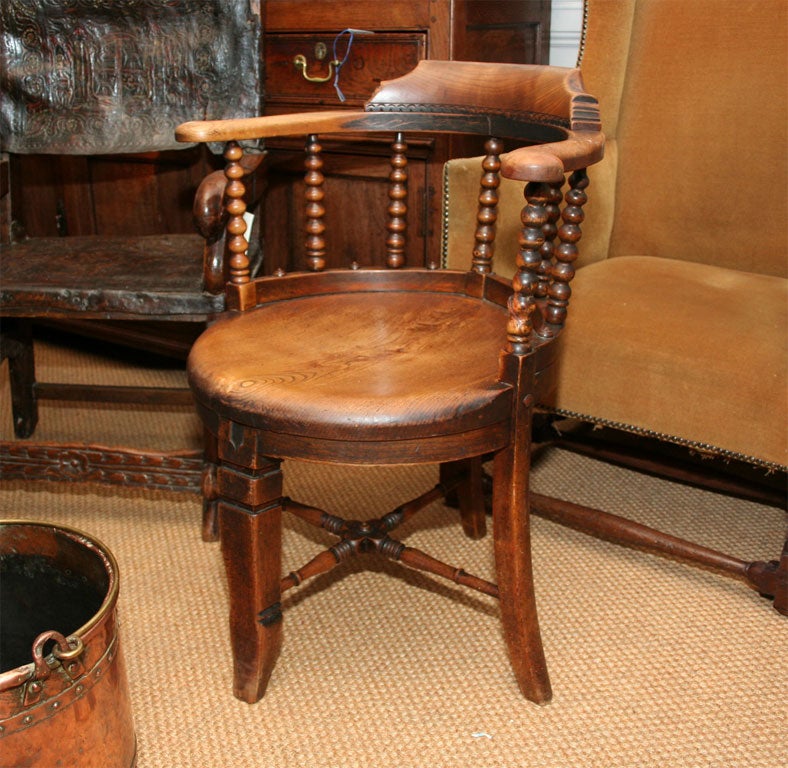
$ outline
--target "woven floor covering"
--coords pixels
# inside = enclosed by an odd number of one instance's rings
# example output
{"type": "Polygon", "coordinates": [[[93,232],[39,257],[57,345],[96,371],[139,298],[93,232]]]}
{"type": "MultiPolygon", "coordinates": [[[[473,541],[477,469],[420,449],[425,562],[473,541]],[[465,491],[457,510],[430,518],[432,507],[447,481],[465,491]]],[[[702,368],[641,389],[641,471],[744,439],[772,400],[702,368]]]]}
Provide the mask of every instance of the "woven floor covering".
{"type": "MultiPolygon", "coordinates": [[[[218,545],[200,541],[200,501],[195,495],[9,480],[0,486],[0,514],[71,525],[99,538],[116,556],[121,568],[120,637],[125,650],[139,746],[139,768],[390,768],[668,768],[741,768],[784,765],[788,751],[788,622],[757,594],[729,578],[599,541],[539,519],[534,520],[534,556],[541,626],[554,692],[553,703],[539,708],[520,697],[508,665],[495,600],[388,563],[353,561],[285,595],[285,644],[265,699],[251,706],[232,698],[226,588],[218,545]]],[[[535,490],[599,506],[747,559],[777,557],[787,521],[782,511],[661,481],[553,449],[538,456],[532,480],[535,490]]],[[[287,462],[286,493],[349,517],[375,517],[434,484],[436,467],[332,468],[287,462]]],[[[196,440],[200,428],[188,410],[165,415],[99,406],[42,406],[38,439],[136,440],[169,448],[196,440]]],[[[402,539],[472,572],[493,579],[491,539],[466,540],[453,510],[434,503],[402,529],[402,539]]],[[[180,379],[183,373],[159,368],[148,371],[44,346],[39,363],[40,378],[75,374],[162,383],[180,379]]],[[[293,519],[285,521],[285,570],[299,566],[333,540],[293,519]]],[[[11,432],[6,371],[2,371],[2,436],[11,432]]]]}

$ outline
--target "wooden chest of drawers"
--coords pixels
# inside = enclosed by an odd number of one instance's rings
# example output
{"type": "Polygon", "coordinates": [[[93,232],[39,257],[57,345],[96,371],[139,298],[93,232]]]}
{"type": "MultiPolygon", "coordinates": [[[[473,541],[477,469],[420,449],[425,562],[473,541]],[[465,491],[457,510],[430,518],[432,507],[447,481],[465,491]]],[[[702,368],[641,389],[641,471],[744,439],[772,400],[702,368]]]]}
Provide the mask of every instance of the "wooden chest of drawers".
{"type": "MultiPolygon", "coordinates": [[[[265,39],[266,107],[268,113],[288,109],[327,107],[334,109],[340,106],[360,107],[381,81],[411,70],[426,54],[427,36],[426,32],[404,32],[396,33],[381,32],[368,35],[354,35],[347,64],[340,71],[339,83],[345,102],[341,102],[334,86],[334,42],[337,33],[323,34],[315,33],[307,34],[295,33],[267,34],[265,39]],[[304,69],[296,68],[294,61],[297,56],[303,57],[304,69]]],[[[337,44],[339,57],[346,50],[349,36],[344,36],[337,44]]]]}
{"type": "MultiPolygon", "coordinates": [[[[266,114],[322,109],[359,108],[382,81],[410,71],[423,58],[547,63],[549,43],[550,1],[536,0],[267,0],[262,7],[264,34],[264,99],[266,114]],[[354,35],[347,61],[341,69],[337,83],[346,101],[341,101],[335,88],[333,60],[344,58],[350,35],[336,36],[348,27],[371,33],[354,35]]],[[[373,143],[346,142],[341,145],[324,145],[328,262],[331,266],[380,264],[385,230],[360,232],[353,201],[373,198],[385,211],[388,172],[388,142],[373,143]]],[[[300,147],[291,143],[271,145],[272,167],[264,211],[264,271],[303,269],[303,214],[300,147]]],[[[441,177],[443,164],[460,147],[433,141],[410,144],[407,253],[408,264],[437,264],[439,258],[441,177]]]]}

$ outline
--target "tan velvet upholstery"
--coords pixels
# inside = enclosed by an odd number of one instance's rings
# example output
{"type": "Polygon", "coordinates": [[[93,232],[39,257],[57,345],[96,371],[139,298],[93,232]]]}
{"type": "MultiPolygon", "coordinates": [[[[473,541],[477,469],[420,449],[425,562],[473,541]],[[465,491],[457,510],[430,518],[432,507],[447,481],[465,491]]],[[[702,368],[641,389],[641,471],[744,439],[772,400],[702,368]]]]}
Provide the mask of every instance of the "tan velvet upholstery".
{"type": "MultiPolygon", "coordinates": [[[[760,0],[756,3],[721,0],[639,0],[635,14],[617,134],[620,158],[616,195],[616,213],[611,242],[611,255],[638,253],[710,263],[742,270],[788,276],[786,225],[786,182],[788,175],[788,75],[786,53],[788,49],[788,4],[783,0],[760,0]]],[[[605,67],[604,60],[595,63],[591,55],[593,41],[589,40],[585,66],[592,94],[594,66],[605,67]]],[[[593,5],[589,13],[609,6],[609,2],[593,5]]]]}
{"type": "Polygon", "coordinates": [[[574,413],[592,415],[609,422],[720,449],[739,456],[754,457],[778,464],[784,462],[788,435],[785,406],[788,371],[788,282],[781,278],[668,259],[632,256],[594,264],[579,271],[574,287],[577,296],[592,296],[592,301],[576,301],[562,339],[563,347],[560,359],[558,404],[574,413]],[[634,283],[641,285],[640,295],[622,300],[634,283]],[[704,333],[701,341],[696,334],[699,327],[704,333]]]}
{"type": "MultiPolygon", "coordinates": [[[[772,0],[743,4],[737,0],[589,0],[582,66],[586,89],[599,98],[607,141],[605,161],[589,170],[591,185],[567,325],[557,394],[551,407],[595,422],[610,423],[769,466],[788,467],[788,193],[788,64],[788,2],[772,0]]],[[[465,263],[475,224],[478,160],[446,164],[446,264],[465,263]]],[[[499,231],[496,243],[496,272],[511,275],[517,250],[517,231],[499,231]]],[[[502,206],[522,205],[522,186],[508,181],[501,187],[502,206]]]]}

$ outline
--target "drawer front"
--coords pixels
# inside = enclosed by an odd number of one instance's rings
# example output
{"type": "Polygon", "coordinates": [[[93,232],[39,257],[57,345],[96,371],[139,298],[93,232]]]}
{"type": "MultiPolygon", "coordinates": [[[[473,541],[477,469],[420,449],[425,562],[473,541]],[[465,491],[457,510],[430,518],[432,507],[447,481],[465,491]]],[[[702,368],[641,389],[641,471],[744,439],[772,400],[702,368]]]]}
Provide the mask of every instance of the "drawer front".
{"type": "MultiPolygon", "coordinates": [[[[270,34],[265,36],[265,94],[266,112],[277,113],[290,109],[358,107],[370,97],[381,81],[397,77],[410,71],[426,55],[426,33],[379,33],[354,37],[348,59],[340,70],[339,85],[346,99],[344,103],[340,101],[334,86],[333,70],[328,66],[334,57],[333,50],[335,34],[312,34],[296,33],[270,34]],[[326,82],[310,82],[294,64],[294,58],[300,54],[306,59],[306,75],[315,78],[323,78],[326,82]]],[[[349,37],[345,34],[338,43],[337,58],[343,59],[349,37]]]]}

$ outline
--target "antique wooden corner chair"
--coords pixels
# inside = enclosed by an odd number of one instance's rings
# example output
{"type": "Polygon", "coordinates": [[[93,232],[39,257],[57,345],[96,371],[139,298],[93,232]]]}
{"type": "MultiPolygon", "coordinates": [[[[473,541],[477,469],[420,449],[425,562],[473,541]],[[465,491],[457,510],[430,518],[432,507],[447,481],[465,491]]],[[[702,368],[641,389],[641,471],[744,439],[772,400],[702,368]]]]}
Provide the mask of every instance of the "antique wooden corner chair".
{"type": "MultiPolygon", "coordinates": [[[[357,554],[373,552],[500,598],[504,632],[516,678],[526,698],[545,703],[551,694],[537,621],[531,568],[528,502],[530,425],[533,406],[553,385],[555,343],[564,324],[586,193],[585,167],[601,159],[603,146],[595,100],[584,92],[577,70],[521,65],[423,61],[408,75],[383,83],[361,111],[325,112],[185,124],[176,133],[184,141],[226,141],[232,278],[227,291],[228,313],[198,338],[187,362],[191,384],[203,421],[218,439],[218,525],[229,585],[235,695],[251,703],[263,695],[281,646],[283,592],[357,554]],[[488,136],[480,177],[475,233],[468,243],[469,272],[406,267],[403,257],[408,167],[405,131],[411,136],[459,133],[488,136]],[[239,139],[305,135],[307,271],[250,279],[245,249],[239,139]],[[386,268],[325,269],[327,243],[320,140],[333,134],[391,135],[391,167],[386,226],[380,237],[386,268]],[[441,464],[439,485],[375,521],[346,520],[282,496],[282,459],[353,464],[441,464]],[[497,585],[477,577],[391,538],[392,529],[452,488],[458,488],[464,530],[473,537],[483,535],[485,523],[480,467],[485,455],[493,455],[493,519],[497,585]],[[499,174],[527,181],[518,272],[512,282],[491,274],[499,174]],[[293,573],[281,575],[281,517],[284,510],[337,535],[339,542],[293,573]],[[536,144],[501,154],[503,139],[536,144]]],[[[365,215],[364,204],[348,200],[357,216],[365,215]]]]}
{"type": "MultiPolygon", "coordinates": [[[[788,173],[788,67],[785,60],[788,6],[781,0],[766,0],[743,9],[735,0],[621,0],[587,0],[581,69],[586,87],[598,97],[605,120],[606,158],[588,173],[596,191],[589,208],[570,321],[561,341],[557,389],[541,403],[557,430],[538,439],[660,475],[785,508],[788,455],[788,197],[769,193],[762,186],[771,178],[784,186],[788,173]]],[[[788,613],[788,542],[772,561],[747,561],[600,511],[556,499],[534,497],[533,511],[614,541],[660,552],[727,573],[773,599],[776,610],[788,613]]],[[[475,203],[473,162],[462,159],[447,164],[446,259],[450,266],[463,260],[463,241],[473,231],[465,219],[475,203]]],[[[502,215],[498,235],[498,269],[506,275],[517,267],[505,258],[520,234],[502,215]]],[[[517,207],[522,185],[504,180],[500,192],[500,208],[517,207]]]]}
{"type": "MultiPolygon", "coordinates": [[[[148,323],[203,323],[223,310],[226,278],[223,196],[226,180],[221,170],[203,178],[222,163],[201,147],[188,150],[174,139],[174,127],[187,119],[258,114],[259,19],[251,16],[247,0],[164,4],[144,1],[120,8],[94,0],[78,0],[65,9],[51,3],[4,3],[0,16],[4,32],[0,75],[2,176],[0,259],[1,358],[8,361],[14,428],[17,439],[0,444],[3,478],[82,480],[198,491],[202,483],[202,450],[161,451],[93,443],[45,443],[29,440],[37,425],[40,399],[192,406],[189,388],[123,387],[38,381],[35,375],[33,325],[36,321],[63,321],[96,327],[95,321],[135,321],[126,336],[142,335],[145,349],[155,344],[140,330],[148,323]],[[111,164],[113,195],[127,206],[116,221],[103,212],[87,179],[111,164]],[[194,209],[197,231],[185,235],[173,219],[187,219],[198,180],[202,179],[194,209]],[[60,168],[59,187],[44,190],[37,170],[60,168]],[[172,197],[173,216],[168,219],[157,206],[155,195],[172,197]],[[188,208],[179,216],[174,177],[187,185],[178,192],[188,208]],[[56,220],[63,207],[68,210],[68,221],[56,220]],[[238,80],[239,65],[249,74],[238,80]],[[34,206],[46,202],[47,214],[34,206]]],[[[249,152],[245,171],[253,171],[263,155],[249,152]]],[[[108,182],[98,175],[102,192],[108,182]]]]}

